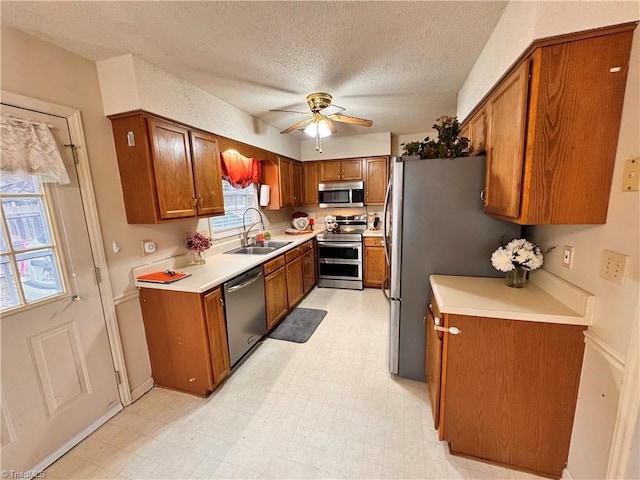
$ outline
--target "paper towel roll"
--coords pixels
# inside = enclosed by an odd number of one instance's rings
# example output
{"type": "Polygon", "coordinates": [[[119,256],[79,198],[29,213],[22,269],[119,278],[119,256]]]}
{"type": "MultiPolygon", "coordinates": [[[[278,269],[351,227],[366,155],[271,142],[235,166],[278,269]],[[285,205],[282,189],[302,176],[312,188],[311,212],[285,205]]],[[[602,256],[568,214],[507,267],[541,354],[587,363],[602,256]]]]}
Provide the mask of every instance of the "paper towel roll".
{"type": "Polygon", "coordinates": [[[268,206],[269,204],[270,192],[270,186],[268,185],[261,185],[260,189],[260,193],[259,202],[260,206],[268,206]]]}

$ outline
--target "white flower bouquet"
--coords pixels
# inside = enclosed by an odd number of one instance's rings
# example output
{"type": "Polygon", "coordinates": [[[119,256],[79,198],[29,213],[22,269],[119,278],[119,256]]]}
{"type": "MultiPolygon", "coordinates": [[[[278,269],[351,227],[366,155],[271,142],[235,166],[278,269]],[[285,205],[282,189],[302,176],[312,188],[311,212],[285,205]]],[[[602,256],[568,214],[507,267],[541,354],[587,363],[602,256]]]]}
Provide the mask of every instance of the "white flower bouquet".
{"type": "Polygon", "coordinates": [[[525,239],[514,239],[505,246],[500,246],[491,256],[491,260],[493,267],[502,272],[508,272],[514,270],[517,266],[527,271],[531,271],[540,268],[543,264],[543,254],[539,246],[525,239]]]}

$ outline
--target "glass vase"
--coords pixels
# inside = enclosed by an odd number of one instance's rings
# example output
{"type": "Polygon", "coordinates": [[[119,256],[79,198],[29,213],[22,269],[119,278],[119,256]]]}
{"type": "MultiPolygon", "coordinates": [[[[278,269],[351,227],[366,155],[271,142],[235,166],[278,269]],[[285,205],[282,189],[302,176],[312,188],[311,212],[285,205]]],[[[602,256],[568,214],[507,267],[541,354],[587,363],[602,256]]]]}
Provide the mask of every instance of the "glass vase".
{"type": "Polygon", "coordinates": [[[206,259],[205,252],[203,251],[195,251],[193,252],[194,260],[194,264],[197,265],[202,265],[206,263],[206,259]]]}
{"type": "Polygon", "coordinates": [[[527,272],[524,268],[520,267],[516,267],[507,273],[505,278],[505,282],[507,286],[517,288],[525,288],[527,281],[527,272]]]}

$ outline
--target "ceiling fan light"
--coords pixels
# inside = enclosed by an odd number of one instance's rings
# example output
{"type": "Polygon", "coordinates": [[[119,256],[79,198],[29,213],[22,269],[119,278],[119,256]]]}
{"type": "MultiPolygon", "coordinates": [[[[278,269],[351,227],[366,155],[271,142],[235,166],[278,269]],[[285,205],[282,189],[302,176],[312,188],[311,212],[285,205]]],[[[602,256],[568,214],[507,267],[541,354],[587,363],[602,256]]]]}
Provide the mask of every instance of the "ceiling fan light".
{"type": "Polygon", "coordinates": [[[315,121],[311,123],[304,129],[304,133],[312,137],[315,137],[317,131],[320,138],[324,138],[331,135],[331,131],[325,120],[315,121]]]}

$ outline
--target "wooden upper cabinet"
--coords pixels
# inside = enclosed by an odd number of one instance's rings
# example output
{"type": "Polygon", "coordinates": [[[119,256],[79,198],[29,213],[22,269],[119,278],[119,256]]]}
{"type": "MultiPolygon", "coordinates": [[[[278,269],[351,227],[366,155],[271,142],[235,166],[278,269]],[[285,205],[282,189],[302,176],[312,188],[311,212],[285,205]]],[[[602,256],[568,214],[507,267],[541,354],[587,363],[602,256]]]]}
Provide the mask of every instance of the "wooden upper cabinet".
{"type": "Polygon", "coordinates": [[[468,124],[468,133],[461,136],[465,136],[470,139],[469,154],[472,155],[477,155],[486,151],[487,146],[486,142],[487,138],[489,120],[488,119],[487,108],[483,108],[475,115],[471,118],[468,124]]]}
{"type": "Polygon", "coordinates": [[[488,108],[490,115],[491,144],[487,162],[486,185],[486,200],[485,211],[489,213],[514,218],[518,217],[520,210],[520,200],[522,181],[522,167],[524,147],[524,130],[526,123],[526,113],[528,86],[529,62],[524,62],[514,73],[510,75],[492,95],[488,102],[488,108]]]}
{"type": "Polygon", "coordinates": [[[333,160],[322,161],[318,162],[319,167],[319,182],[349,180],[363,180],[362,159],[357,159],[333,160]]]}
{"type": "Polygon", "coordinates": [[[190,136],[192,155],[192,159],[198,215],[203,215],[212,216],[224,214],[224,199],[222,190],[220,157],[220,153],[218,148],[217,139],[212,135],[202,132],[191,131],[190,136]]]}
{"type": "Polygon", "coordinates": [[[302,202],[303,205],[318,205],[319,201],[318,196],[318,162],[312,161],[308,161],[306,162],[302,162],[302,183],[303,187],[302,202]]]}
{"type": "Polygon", "coordinates": [[[579,37],[569,36],[533,45],[531,52],[488,96],[486,103],[488,124],[487,153],[487,184],[485,212],[521,224],[600,224],[606,222],[633,32],[635,23],[583,33],[579,37]]]}
{"type": "Polygon", "coordinates": [[[365,203],[368,205],[383,205],[385,198],[388,179],[388,157],[365,158],[365,178],[364,182],[365,190],[365,203]]]}
{"type": "Polygon", "coordinates": [[[303,206],[303,201],[302,168],[301,162],[293,161],[292,164],[292,198],[293,206],[303,206]]]}
{"type": "Polygon", "coordinates": [[[290,207],[294,205],[293,193],[293,184],[292,180],[293,172],[293,162],[288,159],[280,157],[278,162],[280,189],[280,207],[290,207]]]}
{"type": "Polygon", "coordinates": [[[142,113],[111,116],[112,125],[128,224],[150,224],[198,216],[211,216],[224,214],[219,153],[215,136],[142,113]]]}
{"type": "Polygon", "coordinates": [[[187,129],[166,121],[150,118],[148,122],[158,199],[159,212],[162,219],[182,218],[196,215],[196,202],[190,149],[189,144],[189,133],[187,129]]]}

